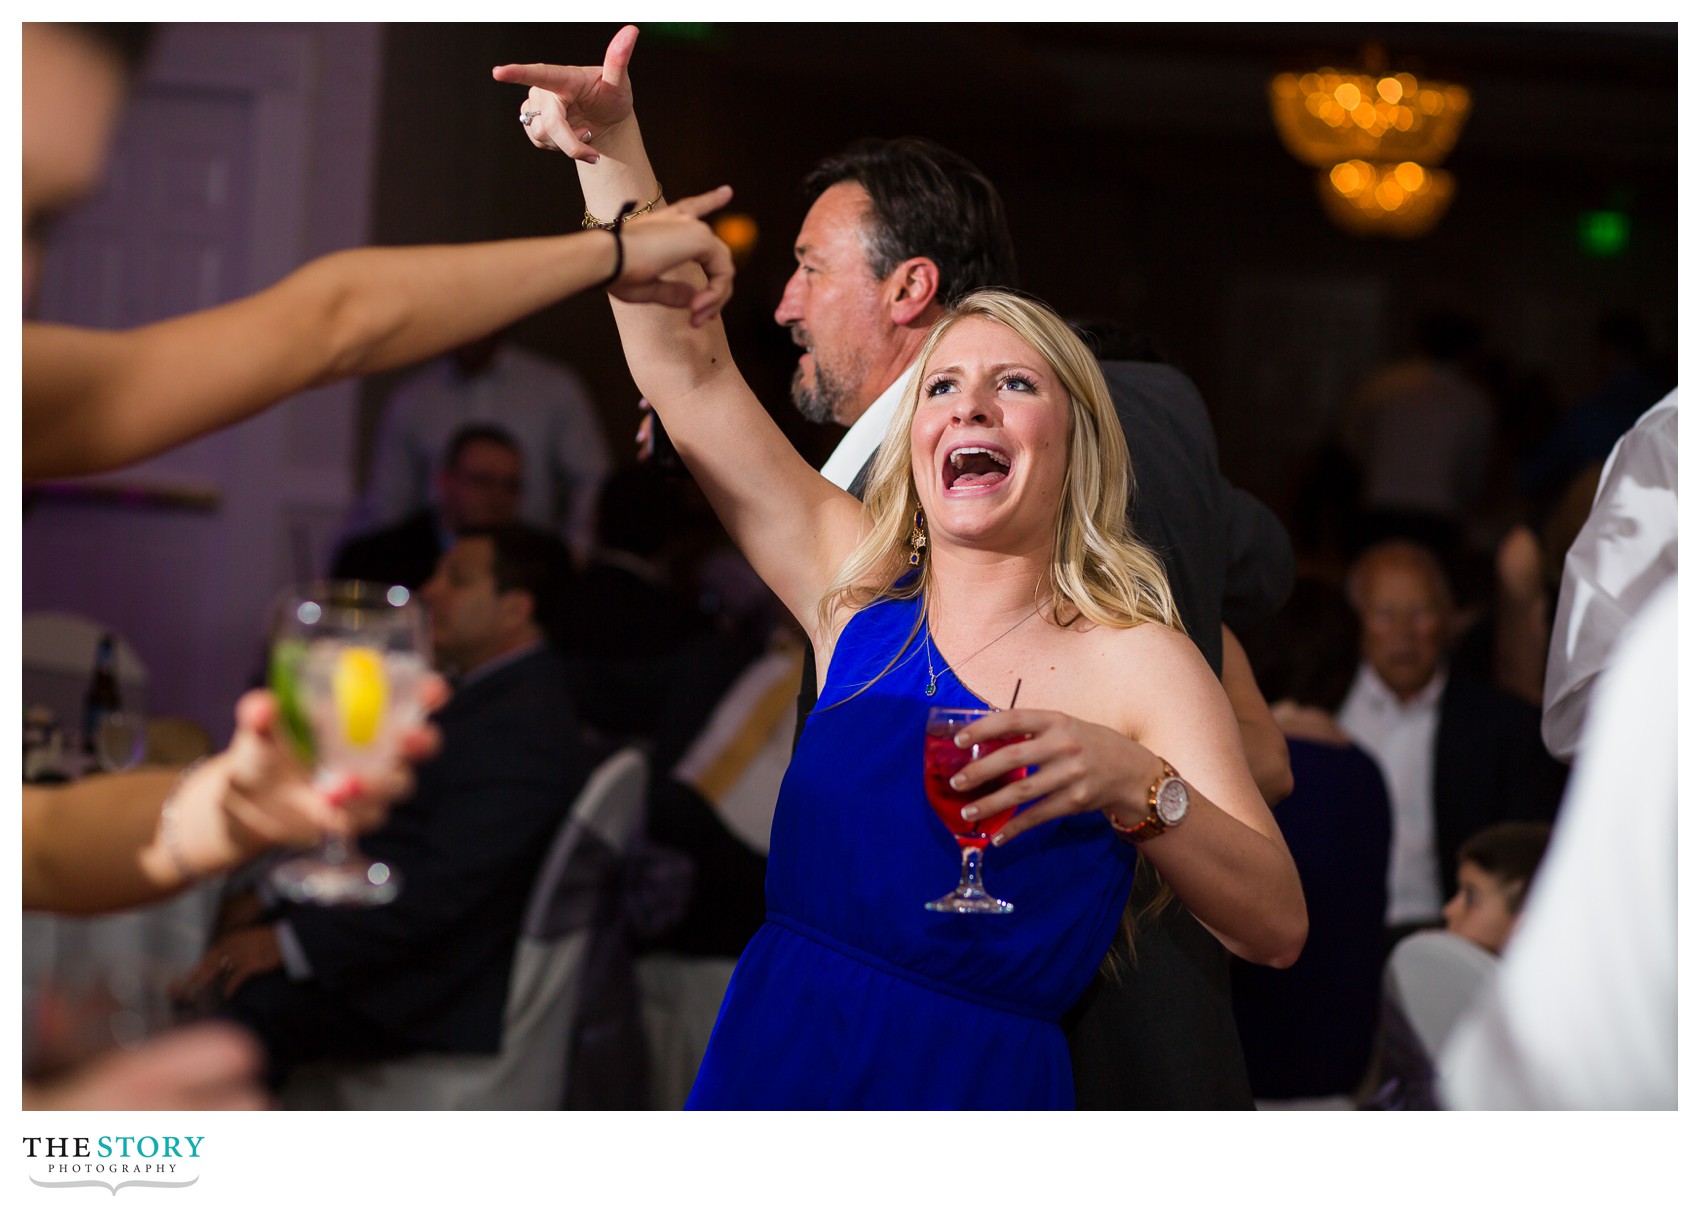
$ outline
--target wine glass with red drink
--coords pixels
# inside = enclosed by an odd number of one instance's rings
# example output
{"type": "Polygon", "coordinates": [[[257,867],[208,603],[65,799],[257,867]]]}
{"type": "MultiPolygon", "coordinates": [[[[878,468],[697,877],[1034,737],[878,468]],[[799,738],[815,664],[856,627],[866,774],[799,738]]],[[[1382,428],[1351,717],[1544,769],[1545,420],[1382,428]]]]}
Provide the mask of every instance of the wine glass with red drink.
{"type": "Polygon", "coordinates": [[[1019,780],[1026,773],[1019,767],[994,780],[962,791],[951,786],[950,779],[966,765],[1004,746],[1026,738],[1020,735],[999,736],[962,749],[955,744],[955,735],[976,721],[993,713],[990,709],[933,707],[928,713],[924,753],[924,782],[927,798],[941,821],[956,835],[962,859],[960,883],[951,893],[924,905],[930,911],[956,913],[1010,913],[1015,906],[988,893],[982,883],[981,867],[987,842],[1014,815],[1015,807],[975,821],[964,820],[961,809],[999,786],[1019,780]]]}

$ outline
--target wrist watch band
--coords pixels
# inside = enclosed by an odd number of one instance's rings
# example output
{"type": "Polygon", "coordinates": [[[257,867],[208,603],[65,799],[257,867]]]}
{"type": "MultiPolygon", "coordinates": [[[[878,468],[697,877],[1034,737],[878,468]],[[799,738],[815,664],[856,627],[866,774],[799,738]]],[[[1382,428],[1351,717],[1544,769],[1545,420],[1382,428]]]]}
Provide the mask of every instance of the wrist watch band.
{"type": "Polygon", "coordinates": [[[1108,816],[1111,826],[1122,839],[1131,843],[1147,841],[1180,824],[1186,816],[1189,805],[1189,789],[1166,760],[1159,759],[1162,763],[1162,771],[1150,788],[1147,799],[1148,813],[1145,818],[1130,826],[1122,826],[1113,814],[1108,816]]]}

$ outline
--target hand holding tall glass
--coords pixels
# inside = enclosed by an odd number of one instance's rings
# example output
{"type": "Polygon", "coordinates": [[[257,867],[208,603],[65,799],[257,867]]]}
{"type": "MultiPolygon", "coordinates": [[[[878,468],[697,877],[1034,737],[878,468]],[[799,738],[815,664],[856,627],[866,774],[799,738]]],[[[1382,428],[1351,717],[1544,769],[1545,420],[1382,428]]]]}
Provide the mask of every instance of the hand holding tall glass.
{"type": "Polygon", "coordinates": [[[1010,913],[1015,906],[988,893],[983,885],[981,871],[985,848],[991,837],[1014,815],[1015,807],[970,823],[961,816],[961,809],[998,786],[1020,780],[1025,772],[1018,768],[994,781],[961,791],[951,786],[950,779],[966,765],[1004,746],[1025,738],[1015,735],[996,737],[961,749],[955,742],[955,735],[979,719],[995,713],[989,709],[932,707],[928,712],[924,754],[924,781],[927,798],[941,821],[956,835],[962,862],[959,884],[953,891],[923,906],[930,911],[961,913],[1010,913]]]}
{"type": "MultiPolygon", "coordinates": [[[[282,724],[299,757],[315,769],[315,781],[326,790],[349,777],[378,778],[398,760],[401,738],[423,720],[422,689],[428,670],[426,625],[421,610],[403,587],[348,581],[314,583],[289,591],[280,599],[274,617],[269,683],[278,701],[282,724]]],[[[270,876],[276,889],[290,899],[322,904],[371,905],[392,901],[400,889],[401,873],[362,854],[349,836],[328,835],[318,848],[278,865],[270,876]]]]}

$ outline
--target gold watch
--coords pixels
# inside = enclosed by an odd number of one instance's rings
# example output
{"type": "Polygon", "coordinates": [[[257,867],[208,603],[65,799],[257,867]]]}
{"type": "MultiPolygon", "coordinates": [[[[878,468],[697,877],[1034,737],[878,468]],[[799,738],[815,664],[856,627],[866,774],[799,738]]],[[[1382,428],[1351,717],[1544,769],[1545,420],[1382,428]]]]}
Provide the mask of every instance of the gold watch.
{"type": "Polygon", "coordinates": [[[1162,763],[1162,772],[1152,784],[1148,794],[1148,815],[1132,826],[1122,826],[1113,814],[1108,817],[1111,826],[1122,839],[1132,843],[1147,841],[1179,825],[1186,817],[1189,807],[1189,788],[1165,759],[1162,763]]]}

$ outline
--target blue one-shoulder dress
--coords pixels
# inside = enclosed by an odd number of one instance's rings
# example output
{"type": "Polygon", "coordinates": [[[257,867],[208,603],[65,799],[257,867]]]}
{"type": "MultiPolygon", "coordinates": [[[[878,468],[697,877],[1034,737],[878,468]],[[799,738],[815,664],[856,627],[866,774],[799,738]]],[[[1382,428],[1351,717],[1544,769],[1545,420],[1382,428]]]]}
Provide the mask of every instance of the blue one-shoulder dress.
{"type": "Polygon", "coordinates": [[[936,695],[927,697],[928,665],[916,622],[921,603],[882,601],[855,614],[839,639],[819,704],[807,720],[776,805],[767,875],[767,919],[739,960],[687,1106],[696,1109],[1068,1109],[1075,1106],[1069,1056],[1058,1018],[1081,996],[1111,943],[1130,890],[1135,854],[1096,812],[1050,821],[987,853],[983,873],[988,890],[1016,907],[1007,915],[941,915],[922,906],[954,887],[960,867],[958,846],[925,798],[922,777],[924,721],[931,706],[985,706],[931,655],[939,675],[936,695]]]}

